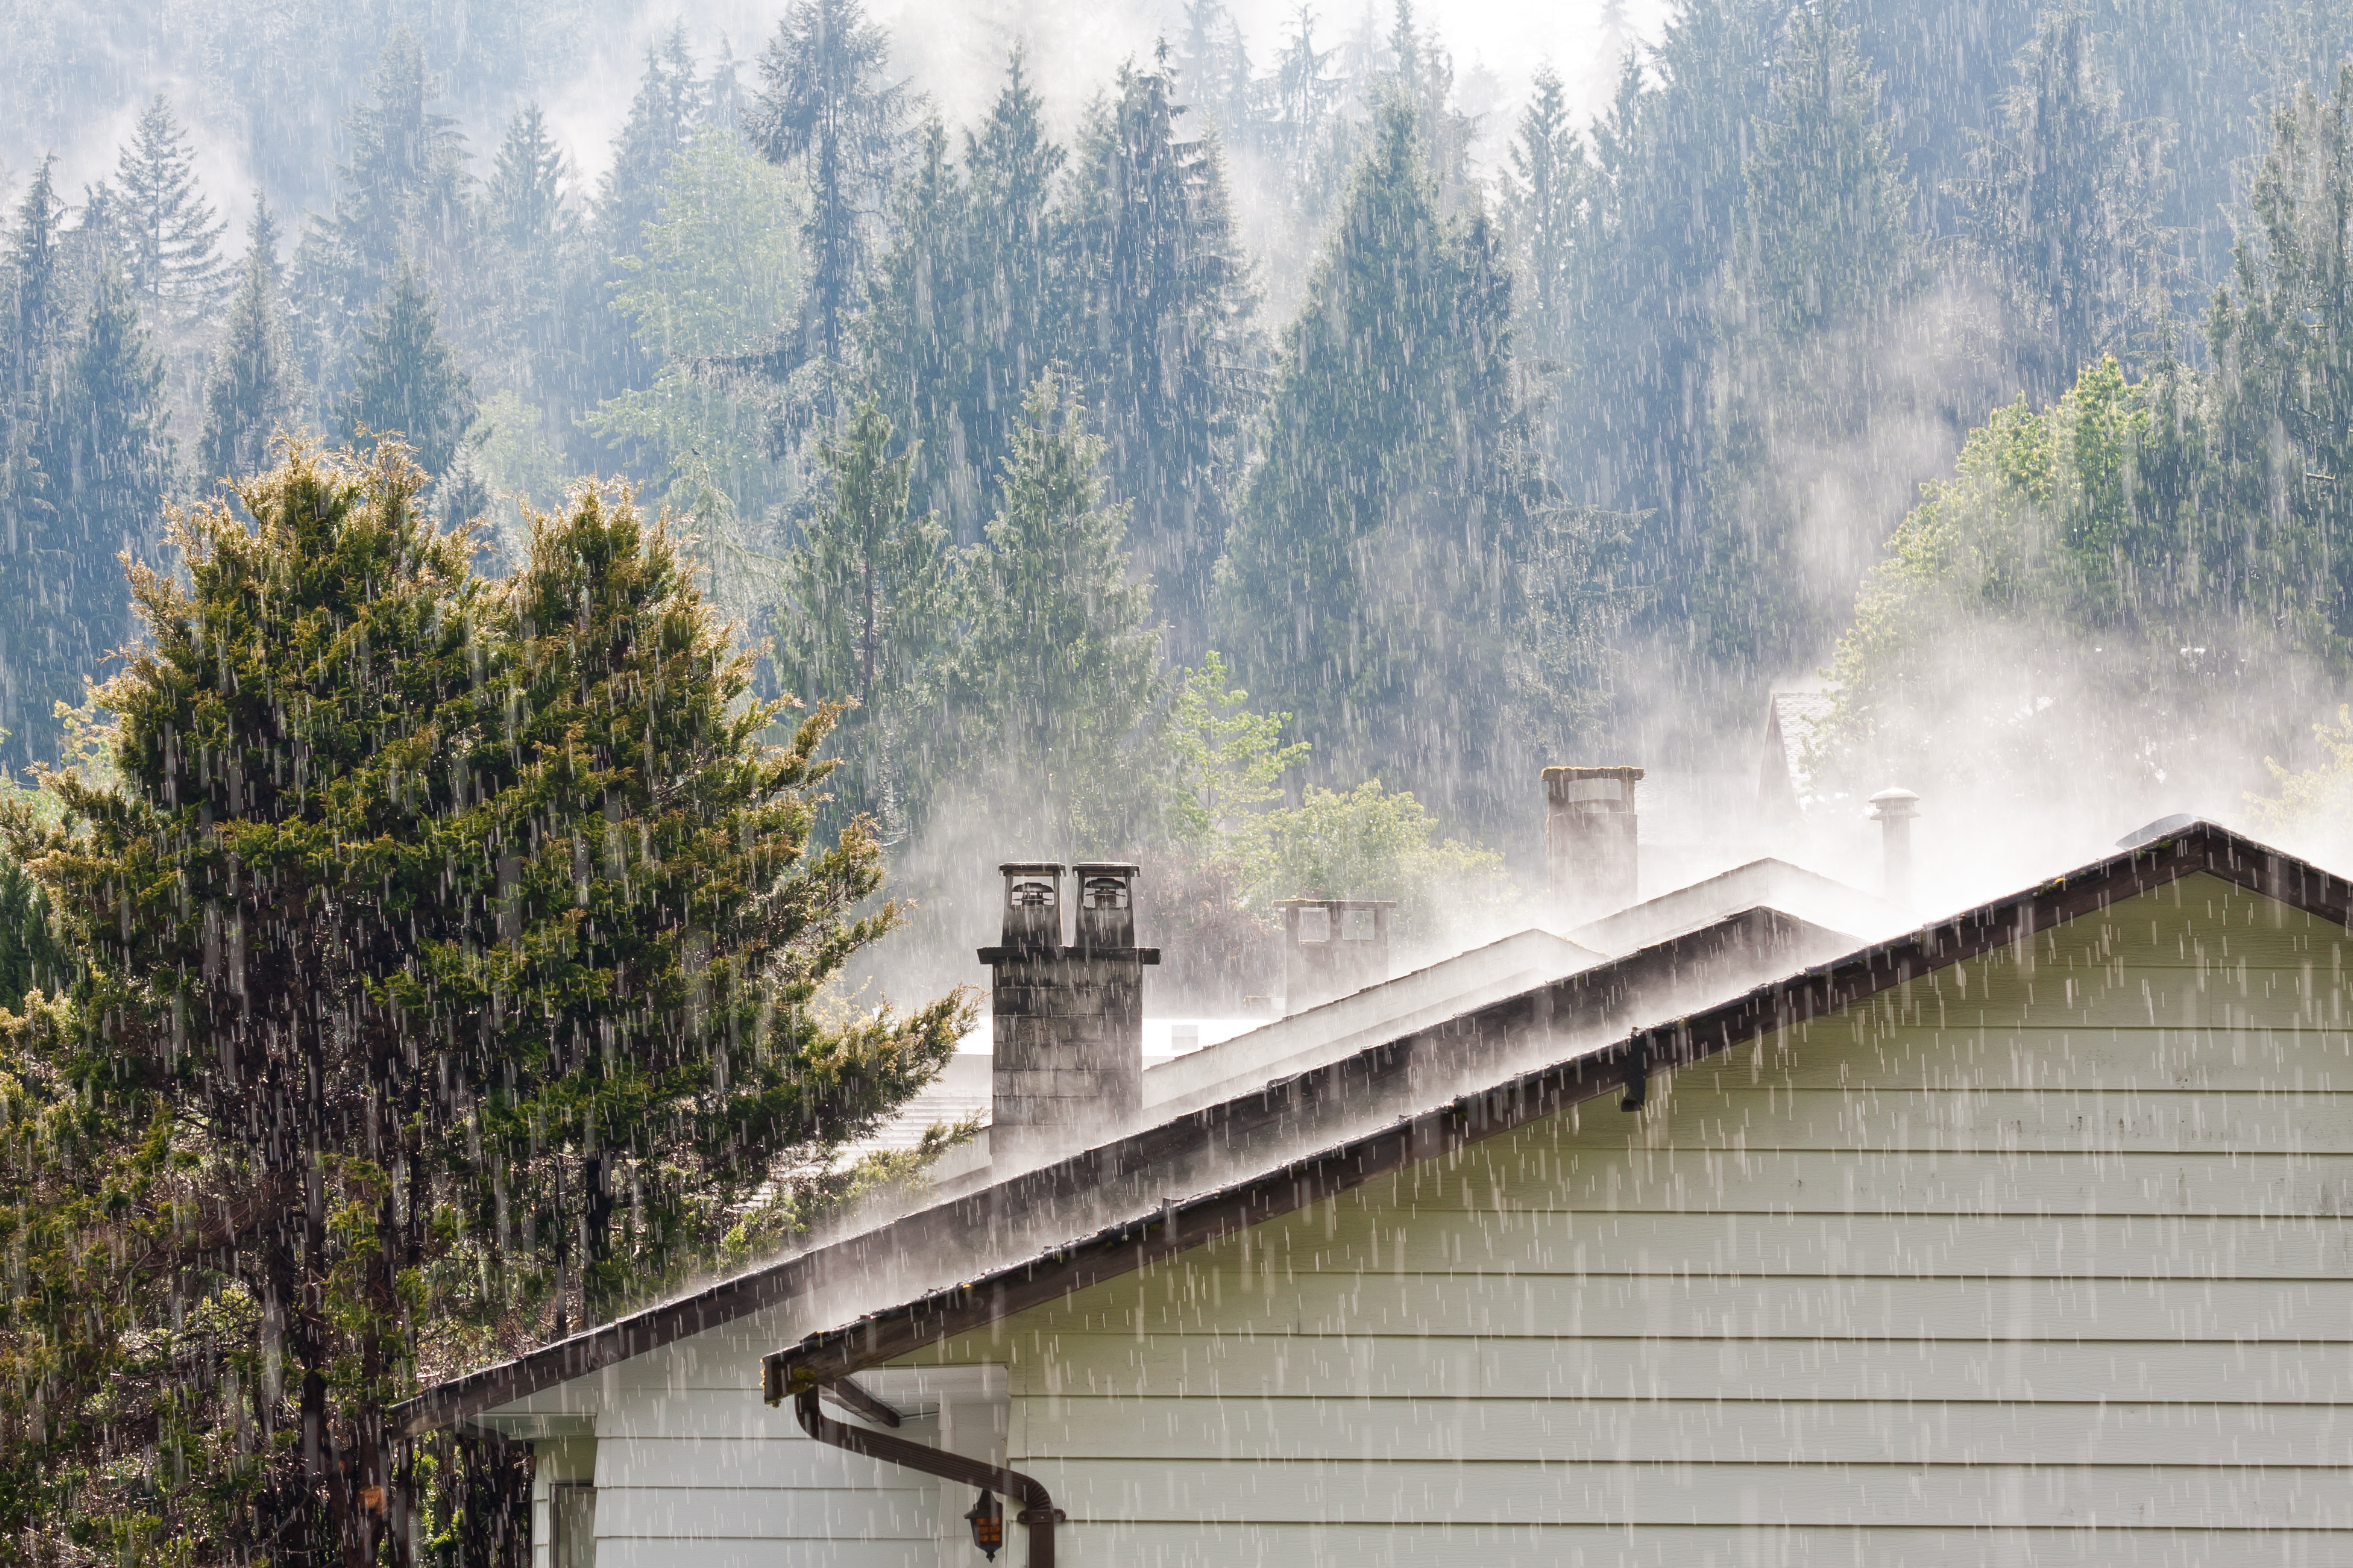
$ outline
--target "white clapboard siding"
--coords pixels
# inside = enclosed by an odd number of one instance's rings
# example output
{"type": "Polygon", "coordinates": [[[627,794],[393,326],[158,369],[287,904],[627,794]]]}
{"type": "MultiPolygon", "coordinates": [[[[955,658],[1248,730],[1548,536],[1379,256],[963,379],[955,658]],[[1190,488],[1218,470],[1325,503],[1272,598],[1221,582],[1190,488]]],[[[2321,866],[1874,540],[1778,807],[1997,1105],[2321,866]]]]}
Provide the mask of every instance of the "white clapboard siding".
{"type": "Polygon", "coordinates": [[[2253,1553],[2244,1534],[2211,1531],[1971,1528],[1895,1529],[1648,1525],[1638,1531],[1609,1526],[1187,1523],[1085,1525],[1063,1532],[1062,1560],[1136,1568],[1818,1568],[1828,1563],[1872,1568],[2215,1568],[2219,1564],[2261,1563],[2265,1568],[2342,1568],[2343,1536],[2332,1531],[2275,1531],[2263,1532],[2253,1553]]]}
{"type": "Polygon", "coordinates": [[[2050,1462],[2084,1465],[2353,1466],[2353,1423],[2327,1406],[2086,1403],[1588,1400],[1285,1397],[1225,1400],[1063,1396],[1029,1405],[1029,1442],[1042,1451],[1128,1460],[1513,1460],[1535,1454],[1560,1461],[1680,1462],[1786,1460],[1815,1464],[1927,1464],[1956,1456],[1973,1463],[2050,1462]]]}
{"type": "Polygon", "coordinates": [[[1075,1521],[1239,1521],[1466,1523],[1738,1524],[1751,1505],[1761,1521],[1801,1525],[2010,1526],[2353,1530],[2353,1486],[2341,1468],[1961,1464],[1657,1463],[1189,1460],[1184,1464],[1073,1458],[1034,1463],[1035,1473],[1075,1521]]]}
{"type": "MultiPolygon", "coordinates": [[[[681,1394],[618,1401],[600,1420],[596,1469],[597,1568],[711,1568],[727,1563],[766,1568],[778,1564],[845,1563],[861,1568],[928,1568],[936,1561],[937,1489],[931,1479],[808,1440],[786,1410],[770,1410],[755,1398],[720,1391],[692,1390],[681,1394]]],[[[922,1441],[933,1437],[926,1422],[911,1421],[905,1431],[922,1441]]]]}
{"type": "Polygon", "coordinates": [[[1482,1336],[1554,1340],[1563,1337],[1816,1340],[1826,1330],[1856,1339],[2137,1341],[2256,1337],[2353,1345],[2353,1280],[2126,1280],[2033,1278],[1955,1279],[1843,1276],[1822,1280],[1695,1273],[1692,1276],[1520,1274],[1510,1277],[1380,1273],[1310,1275],[1274,1293],[1200,1288],[1170,1300],[1103,1308],[1055,1329],[1069,1345],[1083,1331],[1133,1341],[1136,1312],[1152,1336],[1482,1336]]]}
{"type": "Polygon", "coordinates": [[[1013,1397],[1011,1463],[1035,1470],[1071,1513],[1067,1563],[2353,1563],[2353,936],[2208,878],[2195,878],[1662,1078],[1639,1114],[1602,1100],[975,1332],[908,1363],[1004,1364],[1013,1397]]]}

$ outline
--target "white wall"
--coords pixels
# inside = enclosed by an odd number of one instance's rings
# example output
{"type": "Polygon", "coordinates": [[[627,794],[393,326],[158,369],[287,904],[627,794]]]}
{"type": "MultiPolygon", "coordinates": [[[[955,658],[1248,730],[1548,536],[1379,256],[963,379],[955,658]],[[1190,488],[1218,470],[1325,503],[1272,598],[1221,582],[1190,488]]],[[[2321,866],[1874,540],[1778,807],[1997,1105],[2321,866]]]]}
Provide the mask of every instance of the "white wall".
{"type": "Polygon", "coordinates": [[[1678,1075],[1631,1117],[1607,1100],[911,1359],[1009,1368],[1012,1465],[1037,1472],[1070,1512],[1065,1564],[1716,1563],[2343,1563],[2353,1560],[2353,1055],[2345,994],[2348,933],[2201,877],[1678,1075]]]}

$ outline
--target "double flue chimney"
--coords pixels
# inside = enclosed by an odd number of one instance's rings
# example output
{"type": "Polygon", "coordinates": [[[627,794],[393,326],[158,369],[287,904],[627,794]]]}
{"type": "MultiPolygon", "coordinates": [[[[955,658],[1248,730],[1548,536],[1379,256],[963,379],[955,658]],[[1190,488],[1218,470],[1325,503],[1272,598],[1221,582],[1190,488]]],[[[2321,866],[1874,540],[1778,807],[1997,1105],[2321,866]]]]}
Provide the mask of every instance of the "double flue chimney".
{"type": "Polygon", "coordinates": [[[1069,867],[1077,907],[1072,942],[1063,942],[1064,866],[1055,862],[1011,862],[1001,865],[1005,886],[1001,945],[978,951],[993,974],[992,1158],[1067,1152],[1084,1146],[1089,1135],[1125,1122],[1140,1110],[1142,1098],[1142,968],[1159,962],[1159,951],[1134,945],[1135,865],[1089,861],[1069,867]]]}

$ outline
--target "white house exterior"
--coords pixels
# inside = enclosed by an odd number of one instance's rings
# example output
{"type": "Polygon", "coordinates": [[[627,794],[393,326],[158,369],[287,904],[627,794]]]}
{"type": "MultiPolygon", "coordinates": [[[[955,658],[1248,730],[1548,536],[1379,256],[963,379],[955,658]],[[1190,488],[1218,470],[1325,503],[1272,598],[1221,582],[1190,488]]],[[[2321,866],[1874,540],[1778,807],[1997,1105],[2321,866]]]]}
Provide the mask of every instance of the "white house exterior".
{"type": "Polygon", "coordinates": [[[897,1436],[1034,1477],[1068,1517],[1054,1533],[1062,1563],[2166,1563],[2353,1562],[2353,1026],[2345,1005],[2353,888],[2200,823],[2012,898],[1841,957],[1820,929],[1757,911],[1676,937],[1268,1084],[428,1394],[407,1412],[414,1430],[460,1421],[534,1441],[548,1506],[594,1517],[595,1564],[970,1563],[973,1489],[807,1439],[799,1391],[844,1384],[901,1414],[897,1436]]]}

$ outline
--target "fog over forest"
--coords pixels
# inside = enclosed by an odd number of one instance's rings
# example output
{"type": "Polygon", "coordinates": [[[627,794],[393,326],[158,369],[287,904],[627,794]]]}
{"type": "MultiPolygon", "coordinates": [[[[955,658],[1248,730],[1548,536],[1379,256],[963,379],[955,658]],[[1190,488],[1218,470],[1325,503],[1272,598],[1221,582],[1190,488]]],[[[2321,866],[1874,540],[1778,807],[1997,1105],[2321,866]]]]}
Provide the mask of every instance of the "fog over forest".
{"type": "Polygon", "coordinates": [[[1519,7],[889,6],[801,37],[775,6],[75,7],[13,3],[0,135],[16,279],[9,507],[20,540],[4,695],[13,765],[56,760],[85,681],[131,630],[113,555],[159,558],[158,510],[264,465],[271,435],[399,430],[427,471],[438,516],[482,519],[481,571],[502,572],[576,475],[623,476],[679,517],[769,692],[860,702],[834,738],[839,819],[870,813],[940,921],[964,870],[1035,838],[1077,852],[1164,856],[1189,909],[1261,906],[1282,879],[1397,891],[1405,872],[1250,860],[1198,820],[1218,767],[1180,744],[1176,695],[1282,720],[1281,810],[1324,803],[1331,831],[1516,857],[1534,841],[1533,771],[1558,759],[1639,761],[1661,810],[1729,818],[1661,832],[1736,838],[1770,692],[1826,692],[1832,707],[1797,763],[1819,850],[1836,858],[1873,788],[1914,784],[1957,828],[2033,797],[2068,845],[2165,808],[2243,814],[2272,784],[2264,761],[2325,762],[2346,626],[2333,418],[2304,370],[2334,343],[2307,235],[2341,175],[2322,158],[2348,23],[2309,5],[1867,0],[1519,7]],[[1094,492],[1055,495],[1025,537],[1007,468],[1033,418],[1093,449],[1094,492]],[[864,438],[909,486],[896,556],[838,538],[842,465],[864,438]],[[1088,557],[1012,624],[1000,595],[1063,526],[1092,518],[1088,557]],[[848,641],[828,626],[844,575],[880,571],[848,641]],[[1047,655],[1052,683],[1007,675],[1047,655]]]}

